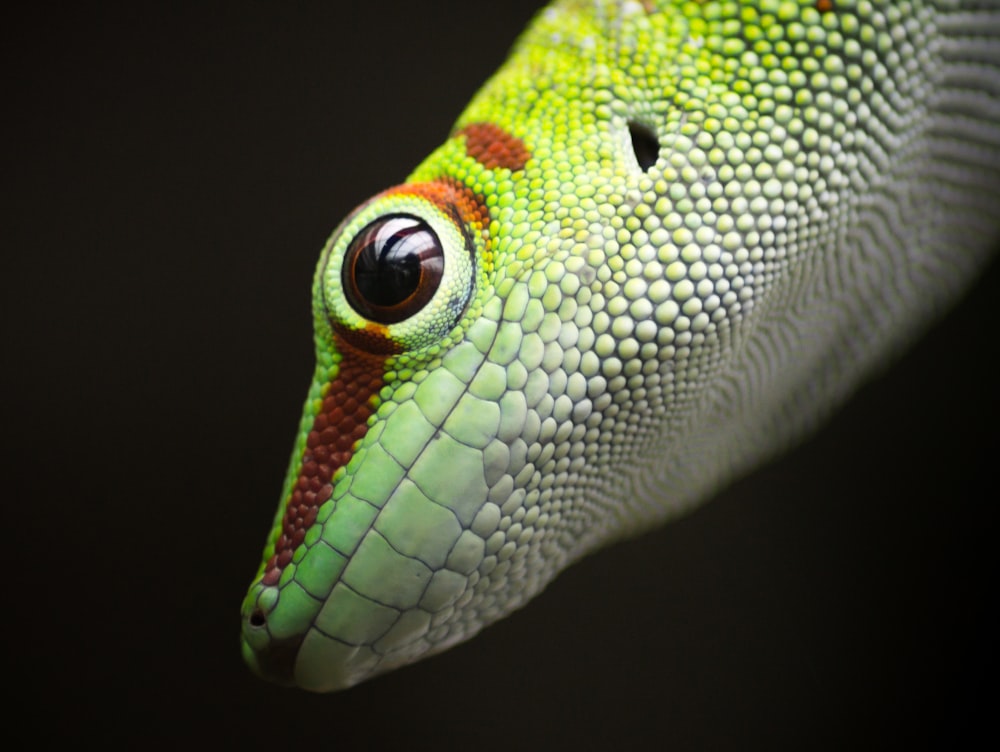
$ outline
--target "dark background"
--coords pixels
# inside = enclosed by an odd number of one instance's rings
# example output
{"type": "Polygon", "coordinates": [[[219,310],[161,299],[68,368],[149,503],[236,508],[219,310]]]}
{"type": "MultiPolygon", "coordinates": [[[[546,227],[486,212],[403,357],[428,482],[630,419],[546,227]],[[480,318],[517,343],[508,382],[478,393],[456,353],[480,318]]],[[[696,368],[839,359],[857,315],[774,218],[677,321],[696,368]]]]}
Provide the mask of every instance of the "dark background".
{"type": "Polygon", "coordinates": [[[8,723],[36,738],[133,747],[345,749],[413,744],[440,749],[658,747],[668,749],[860,749],[905,741],[916,747],[962,748],[979,732],[996,741],[995,553],[998,273],[996,263],[958,308],[806,445],[730,488],[696,514],[573,566],[525,609],[448,653],[338,694],[321,696],[269,686],[244,669],[238,650],[239,607],[268,531],[312,367],[310,285],[314,262],[328,234],[354,205],[405,175],[447,136],[451,124],[533,13],[534,3],[435,3],[433,14],[407,2],[338,9],[334,3],[244,3],[152,12],[137,5],[46,9],[7,17],[3,33],[3,249],[0,253],[2,352],[0,419],[5,485],[3,637],[8,723]]]}

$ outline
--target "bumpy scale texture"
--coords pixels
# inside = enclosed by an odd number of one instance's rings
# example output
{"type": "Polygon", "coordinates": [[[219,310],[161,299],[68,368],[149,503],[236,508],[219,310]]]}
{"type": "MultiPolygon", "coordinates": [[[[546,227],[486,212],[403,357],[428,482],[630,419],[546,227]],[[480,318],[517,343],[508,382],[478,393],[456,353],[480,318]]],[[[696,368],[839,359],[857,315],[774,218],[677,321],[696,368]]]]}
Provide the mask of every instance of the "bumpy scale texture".
{"type": "Polygon", "coordinates": [[[267,677],[316,691],[336,690],[449,647],[524,604],[569,563],[600,546],[669,519],[814,426],[876,364],[897,350],[971,278],[997,237],[1000,200],[1000,8],[991,0],[679,0],[675,2],[559,2],[539,14],[502,68],[468,106],[448,140],[401,185],[365,203],[334,233],[320,261],[314,288],[317,367],[273,530],[244,604],[243,653],[251,667],[267,677]],[[412,314],[388,323],[364,319],[344,291],[344,258],[362,227],[401,214],[441,241],[444,276],[412,314]]]}

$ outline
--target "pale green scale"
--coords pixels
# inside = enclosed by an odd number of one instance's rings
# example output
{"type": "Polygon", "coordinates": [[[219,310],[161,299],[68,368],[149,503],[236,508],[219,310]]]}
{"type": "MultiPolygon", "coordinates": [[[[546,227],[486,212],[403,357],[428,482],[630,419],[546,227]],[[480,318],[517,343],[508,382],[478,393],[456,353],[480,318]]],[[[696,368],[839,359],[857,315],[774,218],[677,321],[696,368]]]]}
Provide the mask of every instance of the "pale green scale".
{"type": "MultiPolygon", "coordinates": [[[[244,656],[259,672],[318,692],[342,688],[452,646],[524,604],[568,564],[592,550],[676,516],[812,428],[876,366],[903,346],[970,281],[1000,233],[1000,128],[994,97],[1000,75],[1000,7],[981,0],[682,0],[655,2],[563,0],[541,12],[501,68],[461,114],[452,136],[412,173],[407,183],[461,186],[485,206],[485,234],[422,196],[386,195],[364,204],[332,237],[317,272],[315,306],[318,363],[284,493],[294,484],[324,385],[339,367],[332,325],[355,330],[367,324],[341,290],[342,256],[366,224],[400,211],[422,218],[444,246],[444,278],[425,308],[383,328],[398,348],[385,356],[385,375],[365,434],[276,586],[253,583],[244,605],[244,656]],[[524,165],[485,167],[469,141],[483,123],[524,145],[524,165]]],[[[279,510],[264,560],[273,553],[283,510],[279,510]]]]}

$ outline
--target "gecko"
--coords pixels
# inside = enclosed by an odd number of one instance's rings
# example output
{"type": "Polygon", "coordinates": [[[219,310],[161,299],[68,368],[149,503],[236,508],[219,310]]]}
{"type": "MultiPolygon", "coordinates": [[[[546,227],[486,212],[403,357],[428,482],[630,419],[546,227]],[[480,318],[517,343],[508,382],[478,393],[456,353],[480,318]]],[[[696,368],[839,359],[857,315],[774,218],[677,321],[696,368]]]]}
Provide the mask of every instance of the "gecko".
{"type": "Polygon", "coordinates": [[[1000,237],[1000,6],[988,0],[561,0],[540,11],[440,145],[403,182],[363,202],[334,230],[317,263],[312,294],[316,364],[272,528],[242,608],[242,653],[251,670],[270,680],[316,692],[340,690],[460,644],[537,596],[557,574],[582,556],[676,518],[814,430],[877,368],[899,353],[973,281],[1000,237]]]}

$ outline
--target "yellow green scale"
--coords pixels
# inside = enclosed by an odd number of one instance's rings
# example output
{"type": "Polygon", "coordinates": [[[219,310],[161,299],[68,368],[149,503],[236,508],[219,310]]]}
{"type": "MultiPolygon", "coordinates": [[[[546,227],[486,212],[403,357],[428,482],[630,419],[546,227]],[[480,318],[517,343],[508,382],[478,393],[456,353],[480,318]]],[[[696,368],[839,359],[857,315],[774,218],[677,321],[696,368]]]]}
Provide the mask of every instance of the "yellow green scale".
{"type": "MultiPolygon", "coordinates": [[[[365,432],[276,585],[262,585],[263,565],[244,602],[243,655],[258,673],[319,692],[340,689],[446,649],[528,602],[564,567],[596,548],[672,519],[818,424],[874,368],[898,351],[969,282],[1000,232],[1000,121],[993,116],[1000,65],[1000,7],[975,0],[773,0],[613,2],[557,2],[539,13],[506,62],[459,117],[452,136],[399,186],[365,203],[335,231],[322,255],[313,289],[318,366],[281,502],[297,481],[319,397],[341,361],[374,352],[383,378],[365,432]],[[397,322],[370,321],[344,287],[345,259],[360,259],[358,290],[392,289],[391,304],[430,283],[430,299],[397,322]],[[412,247],[438,240],[444,271],[440,280],[415,282],[412,247]],[[491,166],[485,133],[528,159],[491,166]],[[359,241],[366,227],[387,228],[373,246],[359,241]]],[[[285,510],[281,506],[263,560],[271,557],[285,510]]]]}

